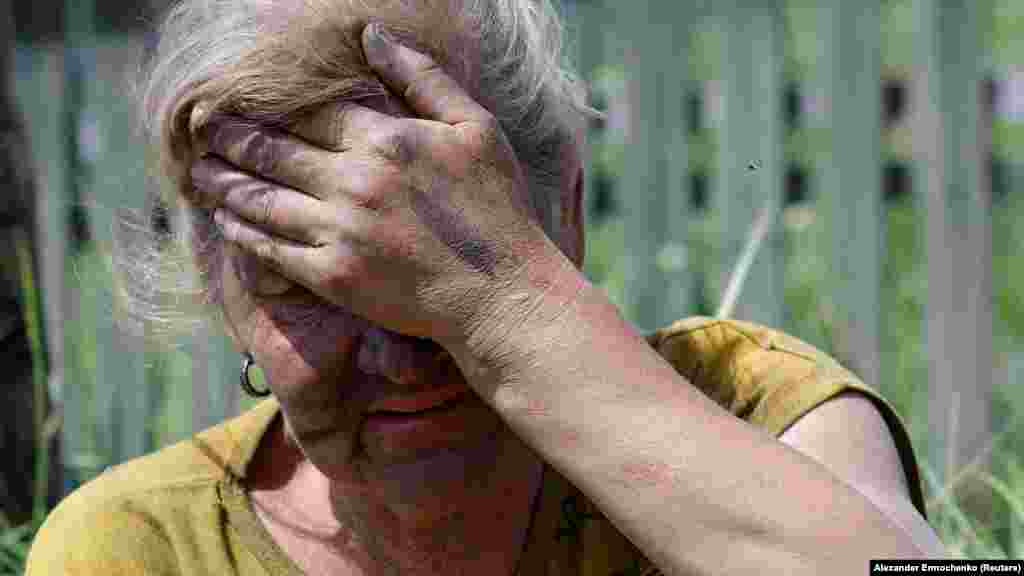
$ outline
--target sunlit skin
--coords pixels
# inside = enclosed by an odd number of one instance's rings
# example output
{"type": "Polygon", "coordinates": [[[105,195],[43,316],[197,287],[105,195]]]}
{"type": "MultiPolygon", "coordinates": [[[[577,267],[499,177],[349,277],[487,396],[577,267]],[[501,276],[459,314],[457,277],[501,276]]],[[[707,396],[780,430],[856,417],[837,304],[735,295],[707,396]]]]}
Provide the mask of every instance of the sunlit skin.
{"type": "MultiPolygon", "coordinates": [[[[450,568],[470,550],[477,559],[465,569],[492,570],[500,566],[514,567],[527,527],[542,463],[502,422],[499,416],[471,391],[457,365],[437,342],[411,337],[381,328],[272,271],[257,257],[228,242],[220,269],[225,319],[237,347],[252,352],[282,406],[290,430],[274,429],[253,468],[251,493],[261,515],[277,538],[307,549],[315,558],[305,567],[311,572],[335,566],[372,573],[381,569],[410,574],[446,566],[450,568]],[[363,425],[365,413],[375,401],[454,387],[461,389],[462,405],[427,428],[401,434],[375,433],[363,425]],[[305,542],[296,526],[318,533],[320,547],[305,542]]],[[[496,253],[443,202],[421,193],[412,198],[412,209],[425,226],[469,267],[487,276],[494,273],[496,253]]],[[[211,156],[193,166],[193,183],[209,194],[237,198],[256,207],[275,185],[232,168],[220,157],[211,156]]],[[[239,154],[259,155],[250,135],[231,120],[210,140],[215,151],[237,138],[239,154]]],[[[565,183],[564,213],[571,216],[579,206],[579,160],[573,148],[564,155],[572,180],[565,183]]],[[[359,103],[399,118],[411,114],[398,99],[381,97],[359,103]]],[[[568,249],[580,261],[579,240],[568,249]]],[[[267,167],[267,158],[251,158],[252,163],[267,167]]],[[[579,221],[570,224],[575,235],[580,231],[579,221]]]]}
{"type": "MultiPolygon", "coordinates": [[[[935,555],[926,526],[875,471],[866,472],[873,492],[834,475],[833,452],[854,463],[854,449],[881,435],[839,440],[809,458],[750,428],[700,394],[654,352],[577,270],[582,259],[579,160],[573,149],[564,151],[568,169],[560,205],[566,227],[555,243],[542,232],[528,203],[522,171],[494,119],[425,56],[380,40],[368,30],[363,37],[368,60],[398,97],[329,107],[287,135],[221,117],[202,134],[213,155],[193,165],[192,175],[201,203],[217,208],[217,222],[226,240],[219,276],[228,329],[239,349],[251,351],[280,402],[288,429],[274,429],[258,453],[252,476],[255,505],[275,539],[310,574],[511,574],[519,555],[543,461],[558,467],[666,574],[700,571],[759,573],[768,565],[786,573],[863,572],[864,558],[935,555]],[[463,386],[463,402],[444,415],[406,431],[365,416],[374,404],[439,388],[456,395],[463,386]]],[[[806,417],[787,443],[799,447],[823,429],[806,417]]],[[[842,406],[851,423],[872,413],[850,411],[842,406]]],[[[882,423],[871,421],[867,430],[885,430],[882,423]]]]}

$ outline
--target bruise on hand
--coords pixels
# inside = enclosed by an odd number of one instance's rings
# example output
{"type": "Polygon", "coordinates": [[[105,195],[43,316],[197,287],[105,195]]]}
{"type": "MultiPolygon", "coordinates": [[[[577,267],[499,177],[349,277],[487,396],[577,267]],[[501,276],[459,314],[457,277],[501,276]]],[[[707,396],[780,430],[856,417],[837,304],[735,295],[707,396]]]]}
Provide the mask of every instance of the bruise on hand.
{"type": "Polygon", "coordinates": [[[467,222],[452,208],[438,200],[438,196],[443,194],[439,185],[434,185],[431,191],[427,192],[418,187],[412,188],[411,201],[413,211],[434,235],[448,247],[460,260],[491,278],[495,278],[498,261],[498,254],[490,244],[471,223],[467,222]]]}

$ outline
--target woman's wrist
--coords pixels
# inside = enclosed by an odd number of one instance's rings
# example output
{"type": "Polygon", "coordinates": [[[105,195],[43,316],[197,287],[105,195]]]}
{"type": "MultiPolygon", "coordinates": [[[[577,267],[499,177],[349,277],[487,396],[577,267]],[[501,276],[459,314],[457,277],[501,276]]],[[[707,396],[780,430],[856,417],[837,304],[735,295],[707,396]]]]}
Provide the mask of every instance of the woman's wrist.
{"type": "Polygon", "coordinates": [[[463,371],[471,386],[488,386],[514,366],[530,360],[545,348],[543,343],[563,334],[578,304],[593,287],[565,255],[549,241],[541,256],[531,259],[523,268],[517,278],[504,289],[496,291],[454,342],[445,345],[463,371]]]}

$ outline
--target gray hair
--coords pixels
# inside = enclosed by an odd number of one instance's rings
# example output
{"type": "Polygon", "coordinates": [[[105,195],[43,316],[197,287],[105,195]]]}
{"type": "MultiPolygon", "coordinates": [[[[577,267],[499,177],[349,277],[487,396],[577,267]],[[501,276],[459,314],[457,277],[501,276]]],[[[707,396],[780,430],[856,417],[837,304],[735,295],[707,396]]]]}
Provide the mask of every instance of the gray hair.
{"type": "Polygon", "coordinates": [[[171,223],[168,234],[155,233],[150,222],[125,220],[117,241],[121,296],[129,325],[150,334],[168,334],[202,319],[193,303],[209,312],[209,304],[219,302],[215,271],[197,269],[197,261],[216,265],[221,244],[207,211],[191,205],[188,169],[193,157],[190,118],[197,103],[202,102],[206,113],[236,114],[266,125],[286,127],[328,103],[383,94],[385,90],[365,62],[359,37],[368,22],[380,22],[404,40],[434,58],[498,118],[528,176],[532,198],[548,235],[557,239],[561,228],[558,190],[564,178],[560,152],[573,143],[591,109],[585,103],[585,90],[563,55],[561,23],[549,0],[180,0],[169,10],[159,29],[158,45],[142,71],[140,119],[157,161],[160,205],[170,207],[162,216],[171,223]]]}

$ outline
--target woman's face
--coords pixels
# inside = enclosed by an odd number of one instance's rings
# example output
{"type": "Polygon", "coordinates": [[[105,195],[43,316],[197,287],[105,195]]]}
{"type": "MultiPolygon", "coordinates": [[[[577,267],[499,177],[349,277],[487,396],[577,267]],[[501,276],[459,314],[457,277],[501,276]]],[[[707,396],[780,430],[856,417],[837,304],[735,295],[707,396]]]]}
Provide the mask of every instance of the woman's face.
{"type": "Polygon", "coordinates": [[[343,477],[354,473],[353,466],[360,462],[387,465],[427,458],[442,451],[472,446],[474,440],[489,437],[499,428],[498,418],[470,391],[455,363],[433,342],[406,337],[379,328],[341,308],[328,303],[298,285],[291,285],[282,293],[280,280],[271,292],[260,292],[274,275],[252,257],[227,244],[223,249],[222,292],[226,319],[239,347],[252,353],[280,403],[293,436],[311,461],[328,476],[343,477]],[[432,407],[460,396],[464,399],[457,408],[439,411],[435,416],[384,415],[381,411],[414,411],[432,407]]]}
{"type": "MultiPolygon", "coordinates": [[[[443,452],[471,447],[502,428],[499,419],[468,387],[453,360],[434,342],[402,336],[373,326],[369,322],[323,300],[262,266],[254,257],[227,243],[217,251],[211,271],[220,279],[219,292],[228,332],[242,351],[250,351],[280,403],[291,435],[314,465],[329,477],[340,478],[356,473],[360,463],[389,465],[425,459],[443,452]],[[432,411],[430,416],[412,417],[402,414],[438,406],[458,403],[456,409],[432,411]]],[[[406,108],[393,98],[378,97],[360,103],[393,115],[409,116],[406,108]]]]}
{"type": "MultiPolygon", "coordinates": [[[[476,447],[481,450],[504,428],[498,417],[467,385],[456,364],[437,343],[394,334],[323,300],[262,266],[256,258],[227,243],[214,253],[211,271],[220,282],[218,287],[228,331],[239,349],[251,353],[280,403],[289,430],[311,462],[329,477],[340,479],[357,472],[362,464],[390,465],[415,462],[476,447]],[[409,417],[408,413],[433,408],[429,414],[409,417]]],[[[578,171],[568,170],[573,179],[564,186],[575,193],[564,197],[562,221],[571,223],[566,229],[576,231],[566,243],[582,245],[578,171]]],[[[408,116],[407,110],[394,99],[382,97],[361,103],[390,114],[408,116]]],[[[565,154],[565,162],[578,163],[575,148],[565,154]]],[[[575,260],[582,260],[582,252],[570,256],[575,260]]]]}

